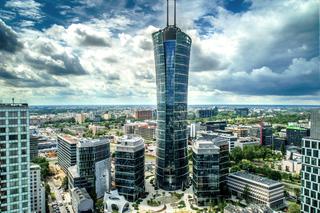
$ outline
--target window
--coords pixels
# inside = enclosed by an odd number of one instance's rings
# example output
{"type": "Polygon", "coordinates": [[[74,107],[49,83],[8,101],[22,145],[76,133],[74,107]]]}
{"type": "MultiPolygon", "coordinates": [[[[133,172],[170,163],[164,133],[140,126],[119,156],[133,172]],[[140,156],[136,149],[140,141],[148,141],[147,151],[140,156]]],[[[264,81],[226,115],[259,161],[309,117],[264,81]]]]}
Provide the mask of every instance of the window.
{"type": "Polygon", "coordinates": [[[0,128],[0,133],[5,133],[6,132],[6,128],[2,127],[4,128],[0,128]]]}
{"type": "Polygon", "coordinates": [[[18,124],[18,120],[16,119],[9,119],[9,125],[17,125],[18,124]]]}
{"type": "Polygon", "coordinates": [[[9,140],[18,140],[18,135],[9,135],[9,140]]]}

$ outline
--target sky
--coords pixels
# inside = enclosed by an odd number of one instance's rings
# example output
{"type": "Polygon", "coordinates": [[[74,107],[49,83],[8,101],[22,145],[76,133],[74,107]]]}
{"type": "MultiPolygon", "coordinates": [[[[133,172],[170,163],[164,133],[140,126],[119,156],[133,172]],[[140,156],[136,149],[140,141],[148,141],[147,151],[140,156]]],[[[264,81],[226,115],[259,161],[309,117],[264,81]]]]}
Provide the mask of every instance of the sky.
{"type": "MultiPolygon", "coordinates": [[[[151,34],[166,26],[166,0],[4,0],[0,0],[0,102],[9,101],[13,96],[16,101],[25,102],[34,105],[87,104],[156,104],[156,89],[153,47],[151,34]]],[[[319,1],[312,0],[177,0],[177,25],[192,38],[192,46],[189,76],[189,87],[188,100],[189,104],[320,104],[319,35],[319,1]]]]}

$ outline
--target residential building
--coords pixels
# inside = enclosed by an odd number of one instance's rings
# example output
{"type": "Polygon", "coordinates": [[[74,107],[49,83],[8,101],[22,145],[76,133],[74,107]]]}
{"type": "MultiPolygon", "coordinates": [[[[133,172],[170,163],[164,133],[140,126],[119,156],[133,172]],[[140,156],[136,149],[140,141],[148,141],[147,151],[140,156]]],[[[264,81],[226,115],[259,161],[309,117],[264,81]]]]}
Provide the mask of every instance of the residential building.
{"type": "Polygon", "coordinates": [[[134,201],[143,195],[145,191],[144,168],[144,161],[145,163],[144,154],[144,143],[143,139],[139,136],[135,135],[126,135],[119,139],[116,146],[115,155],[115,185],[118,190],[119,194],[124,196],[128,201],[134,201]]]}
{"type": "Polygon", "coordinates": [[[45,205],[45,189],[41,181],[41,168],[39,165],[35,164],[31,164],[30,169],[30,197],[31,197],[30,201],[31,208],[31,212],[36,213],[44,213],[46,212],[45,205]]]}
{"type": "Polygon", "coordinates": [[[263,204],[273,209],[276,209],[284,207],[284,187],[282,183],[266,178],[246,172],[240,171],[238,172],[232,173],[228,176],[227,181],[227,185],[232,196],[236,196],[240,198],[244,198],[244,193],[247,193],[248,200],[259,204],[263,204]]]}
{"type": "Polygon", "coordinates": [[[19,104],[15,103],[9,104],[0,104],[0,105],[0,169],[1,173],[0,178],[0,193],[1,197],[0,208],[0,213],[28,213],[31,211],[30,204],[30,161],[29,114],[28,104],[19,104]]]}
{"type": "Polygon", "coordinates": [[[301,147],[302,142],[302,138],[304,138],[310,136],[310,129],[303,128],[294,126],[288,126],[286,131],[287,141],[288,145],[293,145],[299,147],[301,147]]]}
{"type": "Polygon", "coordinates": [[[249,112],[249,109],[247,108],[235,108],[235,113],[240,116],[242,117],[247,116],[248,116],[249,112]]]}
{"type": "Polygon", "coordinates": [[[105,192],[110,190],[111,184],[111,170],[110,149],[110,145],[109,140],[105,138],[95,139],[87,139],[81,138],[77,144],[77,161],[76,165],[68,168],[68,172],[69,186],[70,189],[78,187],[79,188],[85,188],[91,196],[95,195],[98,199],[99,198],[103,197],[105,192]]]}
{"type": "Polygon", "coordinates": [[[62,134],[64,135],[60,135],[57,137],[58,145],[57,153],[58,163],[62,169],[65,173],[66,175],[68,172],[68,168],[76,164],[77,160],[76,149],[78,140],[77,138],[70,135],[66,135],[62,134]]]}
{"type": "MultiPolygon", "coordinates": [[[[167,15],[168,18],[167,27],[152,34],[154,49],[155,66],[156,70],[157,100],[157,131],[156,136],[157,142],[156,171],[155,184],[160,188],[166,190],[175,190],[182,189],[189,185],[189,172],[187,146],[187,107],[189,66],[191,45],[192,41],[189,36],[176,26],[175,17],[173,24],[169,24],[169,12],[167,15]]],[[[176,1],[174,1],[174,8],[176,8],[176,1]]],[[[167,6],[169,11],[169,2],[167,6]]]]}
{"type": "Polygon", "coordinates": [[[320,212],[320,152],[320,136],[319,132],[320,118],[320,110],[318,109],[312,112],[311,121],[311,137],[303,138],[302,149],[302,161],[301,184],[302,188],[301,189],[301,213],[316,213],[320,212]]]}
{"type": "Polygon", "coordinates": [[[76,114],[75,117],[75,119],[76,123],[81,124],[85,122],[86,118],[85,114],[81,113],[80,114],[76,114]]]}
{"type": "Polygon", "coordinates": [[[150,122],[136,122],[132,123],[126,123],[124,126],[124,134],[129,135],[129,134],[133,134],[141,136],[144,140],[152,141],[155,140],[156,136],[156,123],[150,122]]]}
{"type": "Polygon", "coordinates": [[[134,118],[136,119],[143,120],[151,120],[153,116],[153,110],[136,110],[134,114],[134,118]]]}
{"type": "Polygon", "coordinates": [[[219,175],[219,154],[220,150],[218,146],[215,145],[212,141],[208,140],[197,140],[193,142],[192,149],[192,155],[193,167],[192,180],[193,190],[195,198],[195,201],[198,206],[205,206],[217,199],[220,194],[219,175]]]}
{"type": "Polygon", "coordinates": [[[94,203],[92,199],[88,193],[85,188],[76,188],[78,187],[71,189],[71,199],[72,207],[75,213],[93,213],[94,211],[94,203]]]}

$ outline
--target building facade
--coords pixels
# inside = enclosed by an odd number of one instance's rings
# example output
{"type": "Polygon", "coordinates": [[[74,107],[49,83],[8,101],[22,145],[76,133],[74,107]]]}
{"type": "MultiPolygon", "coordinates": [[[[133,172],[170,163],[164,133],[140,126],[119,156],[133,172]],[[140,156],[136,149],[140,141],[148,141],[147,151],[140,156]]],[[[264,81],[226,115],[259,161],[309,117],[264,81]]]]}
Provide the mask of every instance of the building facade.
{"type": "Polygon", "coordinates": [[[77,145],[77,161],[76,165],[68,168],[68,173],[69,185],[70,189],[78,187],[79,188],[85,188],[89,194],[94,195],[98,198],[103,197],[105,192],[109,191],[111,186],[111,171],[110,148],[110,144],[108,139],[102,138],[100,139],[80,139],[77,145]]]}
{"type": "Polygon", "coordinates": [[[0,172],[1,170],[0,180],[1,186],[0,191],[1,195],[0,210],[1,213],[30,213],[30,206],[30,161],[29,115],[28,104],[17,104],[13,103],[11,104],[0,104],[0,172]]]}
{"type": "Polygon", "coordinates": [[[59,135],[57,139],[58,141],[58,147],[57,151],[58,163],[62,169],[65,173],[66,175],[68,172],[68,168],[72,166],[76,165],[77,159],[77,152],[76,154],[77,148],[76,150],[78,139],[70,135],[59,135]]]}
{"type": "Polygon", "coordinates": [[[145,161],[144,156],[144,142],[142,138],[138,136],[134,135],[126,135],[118,140],[115,152],[115,185],[118,190],[119,194],[124,196],[127,200],[132,202],[136,200],[144,194],[145,190],[145,186],[144,173],[145,169],[144,164],[145,161]]]}
{"type": "Polygon", "coordinates": [[[34,213],[44,213],[46,212],[45,205],[45,189],[41,182],[41,168],[39,165],[35,164],[31,164],[30,169],[30,189],[31,203],[30,201],[31,208],[31,212],[34,213]]]}
{"type": "Polygon", "coordinates": [[[284,187],[282,183],[269,179],[256,175],[245,172],[239,171],[241,172],[237,172],[230,174],[227,178],[227,185],[232,196],[236,196],[240,198],[244,198],[244,193],[247,189],[247,199],[255,203],[259,204],[263,204],[271,208],[276,209],[284,207],[284,187]]]}
{"type": "Polygon", "coordinates": [[[320,118],[320,110],[316,110],[312,112],[311,121],[311,137],[303,139],[302,148],[302,166],[301,179],[302,177],[301,184],[301,212],[306,213],[316,213],[320,212],[320,152],[320,136],[319,132],[320,118]]]}
{"type": "Polygon", "coordinates": [[[72,207],[75,213],[93,213],[94,211],[94,203],[92,199],[88,193],[85,188],[76,188],[78,187],[71,189],[72,207]]]}
{"type": "Polygon", "coordinates": [[[153,110],[136,110],[134,114],[134,118],[136,119],[143,120],[151,120],[153,117],[153,110]]]}
{"type": "Polygon", "coordinates": [[[270,125],[261,124],[260,129],[260,141],[261,145],[266,146],[267,146],[271,147],[273,142],[273,133],[272,126],[270,125]]]}
{"type": "Polygon", "coordinates": [[[39,137],[41,136],[38,136],[30,134],[30,161],[31,161],[38,157],[38,143],[41,138],[39,137]]]}
{"type": "Polygon", "coordinates": [[[249,108],[235,108],[235,113],[238,115],[243,117],[244,116],[248,116],[249,112],[249,108]]]}
{"type": "Polygon", "coordinates": [[[292,145],[294,146],[301,147],[302,143],[302,139],[306,137],[310,136],[310,131],[309,129],[293,126],[288,126],[286,130],[287,141],[288,145],[292,145]]]}
{"type": "Polygon", "coordinates": [[[214,108],[210,109],[198,109],[196,112],[196,117],[199,118],[209,118],[216,115],[218,111],[218,109],[217,108],[214,108]]]}
{"type": "Polygon", "coordinates": [[[157,129],[156,138],[157,142],[156,161],[156,185],[162,189],[167,190],[175,190],[185,188],[189,183],[189,178],[187,148],[187,102],[189,67],[191,43],[191,38],[174,24],[170,26],[168,21],[167,27],[152,34],[153,41],[156,73],[157,97],[157,129]]]}
{"type": "Polygon", "coordinates": [[[203,140],[197,140],[193,142],[192,151],[192,155],[193,167],[192,180],[193,190],[196,202],[198,206],[204,206],[208,205],[212,202],[217,199],[220,194],[219,175],[220,174],[219,169],[219,154],[220,150],[218,146],[214,145],[213,141],[203,140]]]}

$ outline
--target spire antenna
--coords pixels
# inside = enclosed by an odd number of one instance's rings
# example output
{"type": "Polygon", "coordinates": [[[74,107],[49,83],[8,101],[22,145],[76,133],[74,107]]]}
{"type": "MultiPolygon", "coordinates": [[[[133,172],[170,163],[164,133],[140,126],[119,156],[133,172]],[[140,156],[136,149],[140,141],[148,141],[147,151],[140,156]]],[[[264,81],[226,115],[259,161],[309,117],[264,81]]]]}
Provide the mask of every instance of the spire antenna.
{"type": "MultiPolygon", "coordinates": [[[[172,13],[172,0],[167,0],[167,26],[171,25],[170,24],[170,17],[172,21],[172,18],[170,12],[172,13]]],[[[173,0],[173,26],[176,26],[176,0],[173,0]]]]}
{"type": "Polygon", "coordinates": [[[169,26],[169,0],[167,0],[167,26],[169,26]]]}
{"type": "Polygon", "coordinates": [[[176,0],[174,0],[174,26],[176,26],[176,0]]]}

